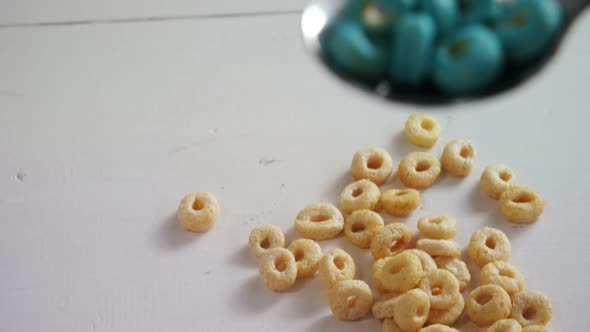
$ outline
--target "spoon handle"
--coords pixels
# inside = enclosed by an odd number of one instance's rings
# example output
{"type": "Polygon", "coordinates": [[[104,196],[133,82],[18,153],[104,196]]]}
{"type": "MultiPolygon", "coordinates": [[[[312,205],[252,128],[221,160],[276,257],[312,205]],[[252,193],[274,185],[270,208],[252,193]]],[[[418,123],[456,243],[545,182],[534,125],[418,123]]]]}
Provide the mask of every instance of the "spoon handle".
{"type": "Polygon", "coordinates": [[[563,5],[565,10],[566,16],[569,20],[572,20],[576,18],[578,14],[579,14],[584,10],[586,6],[590,5],[590,0],[561,0],[562,4],[563,5]]]}

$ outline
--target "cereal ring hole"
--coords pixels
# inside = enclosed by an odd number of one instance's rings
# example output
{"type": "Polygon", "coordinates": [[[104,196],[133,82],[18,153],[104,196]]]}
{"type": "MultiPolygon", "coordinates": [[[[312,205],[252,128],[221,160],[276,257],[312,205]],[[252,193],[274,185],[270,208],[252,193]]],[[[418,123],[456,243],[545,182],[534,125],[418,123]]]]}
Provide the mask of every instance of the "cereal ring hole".
{"type": "Polygon", "coordinates": [[[481,293],[480,295],[479,293],[475,300],[478,304],[483,306],[484,305],[488,303],[492,298],[493,297],[489,294],[485,293],[481,293]]]}
{"type": "Polygon", "coordinates": [[[532,202],[534,198],[533,197],[531,194],[527,193],[522,193],[512,200],[515,203],[528,203],[532,202]]]}
{"type": "Polygon", "coordinates": [[[358,298],[356,297],[358,296],[349,296],[346,300],[346,306],[350,308],[351,307],[353,307],[356,303],[358,298]]]}
{"type": "Polygon", "coordinates": [[[514,272],[506,269],[500,269],[499,271],[499,275],[503,277],[514,278],[515,278],[514,272]]]}
{"type": "Polygon", "coordinates": [[[402,245],[403,244],[399,241],[394,240],[391,245],[390,247],[390,251],[394,252],[398,251],[398,250],[402,245]]]}
{"type": "Polygon", "coordinates": [[[495,238],[491,237],[488,237],[486,240],[485,244],[488,248],[493,249],[495,249],[496,245],[496,241],[495,238]]]}
{"type": "Polygon", "coordinates": [[[473,153],[473,150],[468,146],[464,146],[460,151],[460,156],[465,159],[471,157],[473,153]]]}
{"type": "Polygon", "coordinates": [[[499,175],[500,179],[504,181],[504,182],[508,182],[512,178],[512,174],[510,172],[506,171],[502,171],[499,175]]]}
{"type": "Polygon", "coordinates": [[[435,296],[440,295],[442,292],[442,288],[439,286],[435,286],[431,288],[431,294],[435,296]]]}
{"type": "Polygon", "coordinates": [[[305,255],[303,250],[298,249],[298,250],[295,251],[294,256],[295,260],[298,261],[302,260],[304,258],[304,254],[305,255]]]}
{"type": "Polygon", "coordinates": [[[356,197],[355,198],[363,194],[363,189],[359,187],[360,188],[355,188],[353,192],[352,193],[352,197],[356,197]]]}
{"type": "Polygon", "coordinates": [[[381,168],[384,162],[384,160],[382,156],[376,154],[372,154],[367,161],[367,168],[375,170],[381,168]]]}
{"type": "Polygon", "coordinates": [[[528,307],[524,309],[522,313],[523,318],[527,320],[533,320],[535,317],[537,313],[536,309],[533,307],[528,307]]]}
{"type": "Polygon", "coordinates": [[[419,306],[418,310],[417,310],[416,314],[418,317],[422,317],[426,315],[427,313],[424,306],[419,306]]]}
{"type": "Polygon", "coordinates": [[[429,170],[431,166],[429,162],[425,160],[422,160],[418,162],[415,168],[416,171],[419,172],[423,172],[429,170]]]}
{"type": "Polygon", "coordinates": [[[354,233],[363,232],[365,229],[365,224],[361,222],[357,222],[352,225],[351,230],[354,233]]]}
{"type": "Polygon", "coordinates": [[[202,202],[199,198],[195,198],[194,202],[193,200],[192,208],[194,211],[198,211],[204,208],[204,202],[202,202]]]}
{"type": "Polygon", "coordinates": [[[425,130],[429,131],[433,129],[434,127],[434,122],[432,120],[428,119],[423,119],[421,123],[421,127],[425,130]]]}
{"type": "Polygon", "coordinates": [[[345,266],[345,259],[342,257],[338,256],[333,259],[334,266],[335,265],[339,270],[343,270],[345,266]]]}
{"type": "Polygon", "coordinates": [[[270,246],[270,242],[268,238],[264,238],[260,243],[260,247],[263,249],[268,249],[270,246]]]}
{"type": "Polygon", "coordinates": [[[285,271],[287,267],[287,263],[285,259],[286,258],[280,257],[276,259],[274,263],[275,269],[280,272],[281,272],[285,271]]]}
{"type": "Polygon", "coordinates": [[[327,221],[331,219],[331,216],[322,213],[318,215],[314,215],[310,217],[310,220],[313,222],[322,222],[327,221]]]}
{"type": "Polygon", "coordinates": [[[443,221],[443,219],[439,217],[431,219],[428,221],[432,224],[434,224],[438,225],[442,223],[443,221]]]}
{"type": "Polygon", "coordinates": [[[394,195],[399,196],[403,196],[409,193],[406,191],[399,191],[394,195]]]}

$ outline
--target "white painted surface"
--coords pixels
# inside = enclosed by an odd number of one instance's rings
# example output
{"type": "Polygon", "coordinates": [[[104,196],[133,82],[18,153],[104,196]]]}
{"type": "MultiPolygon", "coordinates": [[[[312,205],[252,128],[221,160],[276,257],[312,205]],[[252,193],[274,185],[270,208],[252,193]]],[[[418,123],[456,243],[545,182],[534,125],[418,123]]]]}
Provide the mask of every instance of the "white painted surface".
{"type": "MultiPolygon", "coordinates": [[[[382,102],[339,83],[301,50],[297,15],[283,16],[148,23],[9,29],[0,29],[0,226],[0,322],[3,331],[19,332],[140,331],[259,331],[265,329],[288,331],[380,331],[380,323],[371,319],[349,324],[331,319],[320,278],[299,282],[288,294],[274,294],[258,280],[256,261],[245,250],[249,230],[258,223],[278,223],[291,241],[296,238],[291,223],[299,209],[309,202],[334,201],[344,185],[351,181],[346,171],[354,150],[378,144],[388,149],[396,160],[413,149],[400,134],[409,111],[422,110],[436,115],[443,127],[442,143],[453,138],[471,138],[479,149],[479,163],[473,175],[462,182],[444,176],[436,186],[424,192],[422,209],[406,221],[414,228],[419,214],[448,213],[460,220],[459,242],[465,246],[472,231],[487,224],[507,231],[513,243],[513,261],[527,277],[527,287],[542,290],[552,299],[555,313],[551,326],[554,331],[585,331],[590,324],[586,303],[590,290],[587,268],[590,264],[587,189],[590,185],[587,133],[590,116],[587,109],[590,45],[590,16],[586,15],[572,31],[562,52],[538,78],[514,92],[484,102],[429,109],[382,102]],[[486,164],[500,162],[511,165],[522,183],[535,187],[547,201],[546,214],[534,225],[516,229],[498,217],[493,201],[483,198],[476,187],[478,175],[486,164]],[[210,191],[216,194],[222,207],[222,220],[208,234],[196,235],[181,231],[173,218],[181,196],[188,191],[210,191]]],[[[359,278],[369,279],[370,253],[353,248],[344,238],[320,243],[325,250],[338,246],[350,251],[360,266],[359,278]]],[[[468,324],[462,331],[477,331],[468,324]]],[[[432,151],[441,152],[441,143],[432,151]]]]}
{"type": "Polygon", "coordinates": [[[162,18],[180,16],[203,15],[222,15],[244,13],[253,13],[283,11],[294,11],[302,9],[307,2],[303,0],[250,0],[246,1],[224,0],[106,0],[99,1],[87,0],[0,0],[0,24],[39,23],[97,20],[146,18],[162,18]]]}

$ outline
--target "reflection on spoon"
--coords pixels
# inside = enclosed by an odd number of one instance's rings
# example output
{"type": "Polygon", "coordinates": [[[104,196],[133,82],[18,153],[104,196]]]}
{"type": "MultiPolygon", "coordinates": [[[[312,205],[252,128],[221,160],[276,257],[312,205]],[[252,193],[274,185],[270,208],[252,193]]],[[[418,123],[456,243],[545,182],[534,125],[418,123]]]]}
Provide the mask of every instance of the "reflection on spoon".
{"type": "Polygon", "coordinates": [[[444,104],[459,100],[473,100],[496,95],[514,88],[533,76],[552,58],[568,28],[577,16],[589,4],[590,0],[561,0],[559,8],[553,1],[547,1],[547,7],[527,0],[392,0],[313,0],[304,10],[301,20],[301,30],[306,48],[337,76],[349,83],[368,92],[396,101],[423,104],[444,104]],[[482,19],[482,15],[489,9],[483,7],[482,3],[491,3],[504,10],[502,19],[497,19],[492,27],[471,23],[482,19]],[[548,32],[545,40],[538,38],[542,31],[535,20],[538,13],[526,11],[532,3],[533,10],[546,14],[544,25],[548,32]],[[451,3],[461,11],[461,18],[453,17],[453,11],[445,7],[444,3],[451,3]],[[413,6],[413,2],[420,3],[420,12],[403,6],[413,6]],[[562,9],[554,15],[551,8],[562,9]],[[529,39],[532,30],[536,35],[529,39]]]}

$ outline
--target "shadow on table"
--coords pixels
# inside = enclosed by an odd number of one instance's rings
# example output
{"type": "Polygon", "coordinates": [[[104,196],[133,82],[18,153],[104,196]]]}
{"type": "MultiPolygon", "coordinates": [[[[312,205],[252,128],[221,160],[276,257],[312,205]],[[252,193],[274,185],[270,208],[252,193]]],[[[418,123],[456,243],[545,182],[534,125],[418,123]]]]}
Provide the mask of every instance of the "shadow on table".
{"type": "Polygon", "coordinates": [[[258,262],[256,258],[251,254],[247,245],[242,245],[239,249],[232,254],[230,258],[230,263],[237,266],[250,269],[257,270],[258,268],[258,262]]]}
{"type": "Polygon", "coordinates": [[[176,217],[176,214],[172,214],[163,221],[159,226],[156,232],[155,237],[156,244],[161,248],[167,250],[173,250],[178,249],[198,240],[203,235],[201,234],[194,233],[184,230],[179,224],[176,217]]]}
{"type": "MultiPolygon", "coordinates": [[[[264,286],[257,273],[250,277],[243,283],[237,285],[235,293],[232,297],[231,305],[234,307],[232,311],[244,312],[250,314],[261,313],[268,310],[276,303],[281,300],[281,296],[286,296],[286,294],[275,293],[264,286]]],[[[257,271],[256,265],[252,270],[257,271]]]]}

